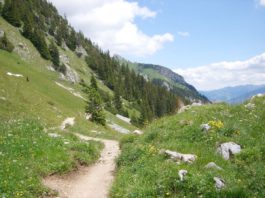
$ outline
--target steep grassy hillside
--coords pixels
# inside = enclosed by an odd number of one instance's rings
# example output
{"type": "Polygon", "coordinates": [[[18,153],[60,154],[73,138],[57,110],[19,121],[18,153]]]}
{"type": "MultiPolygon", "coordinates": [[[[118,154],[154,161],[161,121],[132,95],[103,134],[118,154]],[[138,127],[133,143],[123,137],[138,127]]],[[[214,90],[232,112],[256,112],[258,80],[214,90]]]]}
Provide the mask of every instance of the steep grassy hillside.
{"type": "Polygon", "coordinates": [[[197,107],[193,107],[185,112],[170,117],[166,117],[151,124],[145,131],[144,135],[140,137],[134,136],[129,136],[123,139],[121,145],[122,153],[117,161],[118,169],[117,177],[114,185],[112,189],[112,197],[203,197],[265,197],[265,168],[264,164],[265,156],[265,149],[264,145],[265,137],[265,96],[254,99],[243,105],[233,106],[222,104],[197,107]],[[221,155],[217,153],[217,147],[221,144],[226,142],[233,142],[239,144],[242,149],[240,153],[231,156],[229,160],[225,160],[221,155]],[[163,149],[166,149],[186,154],[194,154],[198,158],[192,163],[176,162],[165,156],[163,149]],[[218,190],[215,185],[214,177],[218,177],[223,181],[225,186],[218,190]],[[214,168],[204,168],[210,162],[214,162],[222,169],[214,168]],[[185,170],[188,172],[182,182],[179,175],[179,170],[185,170]],[[212,128],[208,131],[201,130],[201,124],[208,124],[212,128]]]}

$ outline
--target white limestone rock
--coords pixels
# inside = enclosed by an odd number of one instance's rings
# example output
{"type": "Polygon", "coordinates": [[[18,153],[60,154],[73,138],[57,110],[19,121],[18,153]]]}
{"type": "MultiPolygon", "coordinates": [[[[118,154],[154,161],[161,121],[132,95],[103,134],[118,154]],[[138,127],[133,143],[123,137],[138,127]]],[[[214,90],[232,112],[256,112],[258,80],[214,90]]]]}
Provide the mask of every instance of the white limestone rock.
{"type": "Polygon", "coordinates": [[[211,126],[207,123],[205,124],[201,124],[200,126],[201,130],[208,132],[211,128],[211,126]]]}
{"type": "Polygon", "coordinates": [[[65,130],[68,126],[73,126],[75,122],[75,118],[73,117],[68,117],[70,118],[66,118],[62,123],[60,127],[61,130],[65,130]]]}
{"type": "Polygon", "coordinates": [[[140,130],[135,130],[134,129],[133,134],[139,135],[142,135],[144,133],[140,130]]]}
{"type": "Polygon", "coordinates": [[[225,181],[218,177],[215,177],[213,178],[215,182],[215,187],[220,190],[221,189],[225,187],[225,181]]]}
{"type": "Polygon", "coordinates": [[[233,142],[226,142],[228,143],[224,143],[220,145],[219,146],[217,149],[217,153],[221,154],[222,156],[225,160],[229,160],[231,156],[232,155],[237,154],[241,152],[241,146],[233,142]]]}
{"type": "Polygon", "coordinates": [[[182,162],[191,164],[192,163],[197,159],[197,156],[193,154],[184,154],[173,151],[167,150],[163,150],[159,153],[163,153],[171,158],[172,160],[177,161],[182,161],[182,162]]]}
{"type": "Polygon", "coordinates": [[[215,165],[217,164],[213,162],[209,162],[205,167],[205,168],[210,169],[224,170],[222,168],[217,165],[215,165]]]}
{"type": "Polygon", "coordinates": [[[180,181],[183,181],[185,176],[188,172],[189,171],[185,170],[181,169],[183,170],[179,170],[178,174],[180,178],[180,181]]]}

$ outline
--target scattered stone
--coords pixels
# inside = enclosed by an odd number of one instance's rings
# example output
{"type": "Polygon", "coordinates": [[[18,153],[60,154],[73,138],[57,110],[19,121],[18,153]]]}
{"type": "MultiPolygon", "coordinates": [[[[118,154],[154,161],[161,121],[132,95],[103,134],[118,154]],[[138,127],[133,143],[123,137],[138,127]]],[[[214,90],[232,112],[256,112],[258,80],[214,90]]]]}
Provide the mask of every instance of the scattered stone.
{"type": "Polygon", "coordinates": [[[57,138],[61,136],[60,135],[56,133],[48,133],[48,137],[49,136],[53,138],[57,138]]]}
{"type": "Polygon", "coordinates": [[[80,99],[87,100],[79,93],[74,91],[74,89],[70,87],[65,86],[62,84],[58,82],[55,82],[56,84],[62,88],[66,89],[67,90],[72,94],[77,97],[82,98],[80,99]]]}
{"type": "Polygon", "coordinates": [[[1,100],[6,101],[7,99],[6,98],[1,96],[0,99],[1,100]]]}
{"type": "Polygon", "coordinates": [[[144,133],[140,130],[135,130],[134,129],[133,134],[142,135],[144,133]]]}
{"type": "Polygon", "coordinates": [[[60,62],[64,63],[65,64],[70,64],[70,62],[68,56],[64,54],[63,54],[59,56],[60,60],[60,62]]]}
{"type": "Polygon", "coordinates": [[[116,117],[125,122],[129,124],[131,124],[131,119],[121,115],[117,114],[116,113],[116,117]]]}
{"type": "Polygon", "coordinates": [[[173,160],[179,162],[177,161],[181,161],[187,163],[191,163],[195,161],[197,157],[196,155],[192,154],[184,154],[173,151],[167,150],[161,150],[160,153],[163,154],[167,155],[168,156],[173,160]]]}
{"type": "Polygon", "coordinates": [[[253,110],[255,108],[255,104],[251,103],[249,103],[245,105],[245,109],[246,108],[249,110],[253,110]]]}
{"type": "Polygon", "coordinates": [[[0,29],[0,38],[4,37],[5,32],[4,31],[0,29]]]}
{"type": "Polygon", "coordinates": [[[21,74],[14,74],[10,72],[7,72],[8,77],[9,76],[20,77],[25,77],[21,74]]]}
{"type": "Polygon", "coordinates": [[[224,143],[220,145],[219,146],[217,149],[217,153],[221,154],[222,156],[225,160],[229,160],[231,156],[232,155],[237,154],[241,152],[241,146],[233,142],[226,142],[228,143],[224,143]]]}
{"type": "Polygon", "coordinates": [[[209,163],[204,167],[208,169],[213,169],[211,168],[219,170],[224,170],[222,168],[217,165],[215,164],[217,163],[211,162],[209,163]]]}
{"type": "Polygon", "coordinates": [[[66,141],[63,143],[66,145],[70,144],[70,142],[66,141]]]}
{"type": "Polygon", "coordinates": [[[129,130],[122,127],[114,123],[110,123],[112,124],[108,124],[109,127],[118,132],[124,134],[128,134],[131,132],[129,130]]]}
{"type": "Polygon", "coordinates": [[[222,181],[222,179],[218,177],[215,177],[213,178],[215,182],[215,186],[217,189],[221,189],[225,187],[225,183],[223,179],[222,181]]]}
{"type": "Polygon", "coordinates": [[[85,118],[86,120],[90,120],[91,117],[92,119],[92,114],[86,113],[85,114],[85,118]]]}
{"type": "Polygon", "coordinates": [[[205,124],[201,124],[200,126],[201,130],[208,132],[211,128],[211,126],[207,123],[205,124]]]}
{"type": "Polygon", "coordinates": [[[69,126],[73,126],[75,122],[75,118],[73,116],[72,118],[70,117],[68,118],[66,118],[62,123],[60,127],[61,130],[63,130],[67,128],[69,126]]]}
{"type": "Polygon", "coordinates": [[[182,170],[184,169],[180,170],[179,170],[178,174],[180,178],[180,181],[183,181],[184,180],[184,176],[189,172],[186,170],[182,170]]]}

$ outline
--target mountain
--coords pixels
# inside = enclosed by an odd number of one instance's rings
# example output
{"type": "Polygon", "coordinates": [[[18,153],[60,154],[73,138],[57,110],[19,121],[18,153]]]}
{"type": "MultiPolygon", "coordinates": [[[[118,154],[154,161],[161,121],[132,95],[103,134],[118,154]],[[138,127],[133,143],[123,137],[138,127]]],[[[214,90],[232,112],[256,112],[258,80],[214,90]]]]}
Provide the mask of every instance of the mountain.
{"type": "Polygon", "coordinates": [[[197,91],[192,85],[188,84],[182,76],[163,66],[151,64],[138,63],[134,63],[127,60],[120,56],[116,55],[115,58],[122,64],[127,65],[145,78],[145,79],[154,83],[158,85],[162,86],[166,88],[178,96],[182,98],[181,99],[187,103],[198,102],[206,103],[210,101],[204,96],[197,91]]]}
{"type": "Polygon", "coordinates": [[[239,86],[231,87],[226,87],[221,89],[209,91],[201,91],[202,94],[208,97],[211,101],[216,102],[226,102],[232,104],[241,103],[253,96],[258,94],[261,93],[265,93],[265,85],[243,85],[239,86]]]}

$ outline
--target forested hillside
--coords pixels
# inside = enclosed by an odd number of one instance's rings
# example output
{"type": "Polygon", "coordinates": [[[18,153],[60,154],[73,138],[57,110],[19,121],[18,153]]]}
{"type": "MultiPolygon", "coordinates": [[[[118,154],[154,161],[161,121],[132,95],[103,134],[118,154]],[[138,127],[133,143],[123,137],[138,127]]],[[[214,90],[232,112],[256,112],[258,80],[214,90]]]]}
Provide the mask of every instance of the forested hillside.
{"type": "Polygon", "coordinates": [[[108,93],[100,91],[102,97],[108,110],[128,116],[128,112],[122,107],[122,99],[128,100],[134,108],[141,112],[141,116],[134,115],[130,115],[136,124],[142,124],[155,118],[175,112],[178,106],[178,101],[177,96],[167,90],[163,87],[147,81],[140,75],[131,70],[125,65],[121,66],[115,59],[110,56],[108,52],[103,51],[90,40],[84,36],[82,32],[76,32],[68,23],[67,19],[59,15],[55,7],[50,3],[45,0],[36,0],[32,1],[22,0],[6,0],[1,12],[4,19],[14,26],[18,28],[23,36],[31,41],[44,59],[52,61],[54,69],[62,73],[66,73],[66,65],[59,60],[60,54],[58,48],[69,49],[77,54],[81,58],[85,59],[88,67],[92,69],[100,80],[109,88],[114,92],[115,97],[111,98],[108,93]]]}

